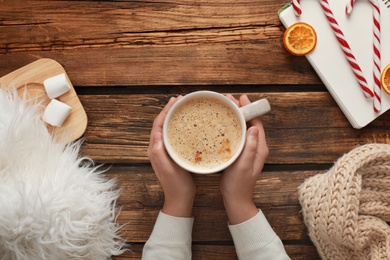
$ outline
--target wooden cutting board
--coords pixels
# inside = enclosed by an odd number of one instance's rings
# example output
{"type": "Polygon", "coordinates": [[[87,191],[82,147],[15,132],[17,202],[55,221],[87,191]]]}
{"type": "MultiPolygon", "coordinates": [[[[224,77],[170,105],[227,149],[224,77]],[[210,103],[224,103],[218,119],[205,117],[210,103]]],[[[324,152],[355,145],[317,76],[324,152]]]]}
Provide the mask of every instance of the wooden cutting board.
{"type": "Polygon", "coordinates": [[[43,113],[45,107],[49,104],[50,100],[46,93],[43,82],[47,79],[63,73],[65,74],[71,88],[69,91],[57,98],[57,100],[61,101],[72,107],[72,110],[70,114],[64,122],[61,127],[54,127],[47,124],[47,129],[61,141],[71,142],[81,137],[85,132],[87,125],[87,115],[78,97],[70,80],[63,67],[57,62],[51,59],[40,59],[8,74],[0,78],[0,87],[10,88],[15,87],[18,91],[19,96],[23,96],[26,91],[27,97],[36,99],[36,102],[41,102],[42,106],[41,113],[43,113]]]}

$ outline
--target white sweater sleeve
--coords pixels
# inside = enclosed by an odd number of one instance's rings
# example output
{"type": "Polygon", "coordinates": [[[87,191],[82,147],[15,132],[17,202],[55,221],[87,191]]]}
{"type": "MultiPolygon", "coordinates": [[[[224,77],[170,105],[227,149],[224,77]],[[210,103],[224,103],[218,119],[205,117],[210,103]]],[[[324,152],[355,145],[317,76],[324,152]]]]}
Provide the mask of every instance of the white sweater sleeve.
{"type": "Polygon", "coordinates": [[[160,212],[158,216],[151,235],[145,245],[143,249],[142,260],[155,260],[162,259],[167,260],[171,259],[178,260],[176,259],[184,260],[191,259],[192,228],[194,218],[188,218],[174,217],[160,212]]]}
{"type": "Polygon", "coordinates": [[[280,239],[276,234],[268,222],[261,210],[260,209],[258,214],[252,218],[242,223],[235,225],[229,225],[229,229],[232,235],[238,257],[241,260],[270,260],[268,259],[277,260],[285,260],[290,259],[286,253],[283,245],[280,239]]]}

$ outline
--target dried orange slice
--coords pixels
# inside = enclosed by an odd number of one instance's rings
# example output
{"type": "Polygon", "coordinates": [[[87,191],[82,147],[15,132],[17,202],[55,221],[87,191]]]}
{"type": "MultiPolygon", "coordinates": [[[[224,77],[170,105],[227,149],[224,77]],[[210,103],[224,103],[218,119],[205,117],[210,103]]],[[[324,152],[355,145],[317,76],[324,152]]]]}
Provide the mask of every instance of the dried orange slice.
{"type": "Polygon", "coordinates": [[[381,81],[382,87],[389,95],[390,93],[390,64],[388,64],[383,70],[381,76],[381,81]]]}
{"type": "Polygon", "coordinates": [[[313,50],[316,45],[317,41],[317,36],[315,31],[313,27],[306,23],[302,22],[298,22],[293,24],[287,28],[284,34],[283,41],[285,47],[291,54],[299,56],[305,55],[309,53],[313,50]]]}

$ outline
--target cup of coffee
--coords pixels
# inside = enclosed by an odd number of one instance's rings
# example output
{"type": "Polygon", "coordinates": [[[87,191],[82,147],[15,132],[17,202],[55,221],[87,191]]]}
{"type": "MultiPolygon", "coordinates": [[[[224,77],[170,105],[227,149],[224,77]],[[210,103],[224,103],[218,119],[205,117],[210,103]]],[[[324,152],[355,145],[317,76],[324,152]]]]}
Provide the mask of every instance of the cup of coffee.
{"type": "Polygon", "coordinates": [[[163,140],[167,151],[171,158],[181,167],[193,173],[204,174],[215,173],[221,171],[230,165],[238,158],[242,151],[245,143],[247,127],[245,123],[254,118],[262,115],[270,111],[270,105],[267,99],[261,99],[239,108],[234,102],[225,96],[219,93],[210,91],[197,91],[186,95],[175,103],[168,112],[163,125],[163,140]]]}

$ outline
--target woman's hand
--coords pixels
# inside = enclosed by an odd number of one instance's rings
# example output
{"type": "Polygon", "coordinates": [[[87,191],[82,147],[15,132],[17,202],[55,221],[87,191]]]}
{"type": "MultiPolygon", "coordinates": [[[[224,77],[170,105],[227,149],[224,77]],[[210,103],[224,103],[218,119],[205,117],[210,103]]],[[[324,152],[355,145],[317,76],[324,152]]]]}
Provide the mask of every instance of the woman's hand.
{"type": "Polygon", "coordinates": [[[162,211],[166,214],[178,217],[188,217],[192,216],[192,210],[196,188],[191,174],[174,163],[168,154],[163,143],[162,131],[164,120],[169,110],[176,101],[176,100],[181,98],[180,96],[177,98],[172,97],[167,104],[154,121],[150,136],[150,141],[148,149],[148,156],[157,177],[164,192],[164,203],[162,211]]]}
{"type": "MultiPolygon", "coordinates": [[[[263,168],[264,164],[269,152],[266,142],[264,129],[260,118],[256,118],[248,122],[249,127],[244,148],[239,158],[230,166],[224,170],[221,182],[221,191],[224,201],[224,205],[228,215],[230,224],[236,224],[241,223],[251,218],[257,214],[258,210],[253,201],[253,192],[257,179],[263,168]]],[[[240,107],[251,103],[246,95],[241,96],[239,100],[236,100],[231,94],[226,96],[236,103],[240,107]]]]}

